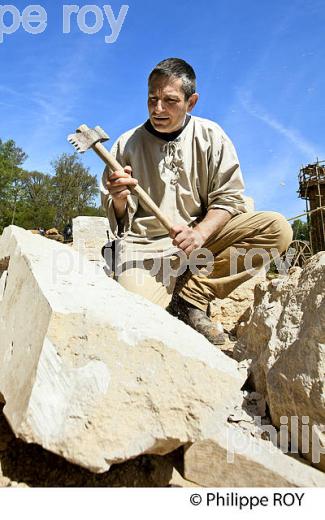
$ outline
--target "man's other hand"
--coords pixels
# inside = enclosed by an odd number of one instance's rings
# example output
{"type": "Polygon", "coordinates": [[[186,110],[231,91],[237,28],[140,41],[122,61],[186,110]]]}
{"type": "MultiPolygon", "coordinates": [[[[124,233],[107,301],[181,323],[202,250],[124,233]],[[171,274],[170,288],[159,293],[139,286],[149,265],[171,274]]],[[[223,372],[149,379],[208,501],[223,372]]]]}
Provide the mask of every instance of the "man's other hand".
{"type": "Polygon", "coordinates": [[[193,250],[198,249],[202,247],[204,243],[204,239],[200,232],[196,228],[191,228],[185,225],[176,225],[171,228],[170,232],[170,236],[173,240],[173,245],[178,247],[183,250],[188,257],[192,252],[193,250]]]}
{"type": "Polygon", "coordinates": [[[122,201],[126,202],[127,197],[131,192],[129,188],[136,186],[138,182],[136,179],[132,178],[132,170],[130,166],[125,166],[124,170],[116,171],[110,176],[107,182],[107,188],[112,197],[114,202],[117,201],[122,201]]]}

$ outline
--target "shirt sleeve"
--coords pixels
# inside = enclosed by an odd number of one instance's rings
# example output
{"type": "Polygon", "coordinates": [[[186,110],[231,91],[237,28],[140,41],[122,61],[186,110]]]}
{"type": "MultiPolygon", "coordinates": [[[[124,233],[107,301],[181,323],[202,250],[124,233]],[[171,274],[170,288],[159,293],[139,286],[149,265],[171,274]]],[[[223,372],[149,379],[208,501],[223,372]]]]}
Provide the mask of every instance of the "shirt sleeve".
{"type": "MultiPolygon", "coordinates": [[[[121,219],[117,219],[114,208],[113,200],[106,187],[107,181],[111,172],[108,166],[106,167],[103,173],[100,184],[101,200],[101,204],[105,211],[108,219],[108,235],[110,240],[114,240],[118,238],[121,238],[129,232],[131,228],[134,215],[137,209],[137,197],[130,195],[127,198],[127,207],[125,216],[121,219]]],[[[112,154],[122,166],[126,166],[126,162],[120,149],[120,144],[118,140],[113,146],[111,150],[112,154]]]]}
{"type": "MultiPolygon", "coordinates": [[[[207,210],[218,208],[228,211],[231,215],[235,215],[247,212],[245,201],[243,194],[244,190],[244,182],[236,151],[230,139],[225,134],[221,134],[221,145],[213,150],[209,168],[208,205],[207,210]]],[[[220,144],[220,136],[218,140],[220,144]]]]}

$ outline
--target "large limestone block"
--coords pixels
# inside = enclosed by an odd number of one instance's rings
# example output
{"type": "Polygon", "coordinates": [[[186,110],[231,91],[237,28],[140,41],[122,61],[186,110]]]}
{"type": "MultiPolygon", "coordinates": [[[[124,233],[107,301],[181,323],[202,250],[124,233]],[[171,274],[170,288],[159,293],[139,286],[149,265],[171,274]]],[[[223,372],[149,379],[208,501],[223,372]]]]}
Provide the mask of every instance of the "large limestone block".
{"type": "Polygon", "coordinates": [[[211,487],[325,487],[325,475],[321,472],[292,457],[288,456],[269,441],[254,437],[237,427],[227,426],[213,438],[197,442],[185,449],[184,458],[184,478],[202,486],[211,487]]]}
{"type": "Polygon", "coordinates": [[[3,296],[6,284],[7,274],[8,274],[7,271],[0,271],[0,301],[1,301],[3,296]]]}
{"type": "Polygon", "coordinates": [[[291,442],[298,442],[302,454],[318,467],[325,470],[325,300],[325,253],[322,252],[311,258],[303,269],[293,268],[288,276],[257,287],[253,314],[235,350],[235,358],[251,360],[250,371],[257,391],[264,395],[268,404],[273,424],[280,427],[288,422],[291,442]]]}
{"type": "Polygon", "coordinates": [[[6,228],[0,240],[0,258],[10,257],[6,285],[0,307],[0,391],[5,399],[4,413],[16,435],[28,442],[38,443],[45,448],[95,472],[107,471],[111,465],[144,454],[165,454],[186,443],[206,438],[224,425],[234,402],[240,399],[244,375],[238,373],[236,362],[228,358],[199,334],[142,297],[129,293],[97,267],[69,247],[27,232],[14,226],[6,228]]]}
{"type": "Polygon", "coordinates": [[[108,226],[108,222],[106,217],[94,217],[80,216],[73,219],[73,248],[79,252],[84,254],[91,261],[103,262],[103,258],[101,254],[101,250],[108,240],[107,234],[108,226]]]}

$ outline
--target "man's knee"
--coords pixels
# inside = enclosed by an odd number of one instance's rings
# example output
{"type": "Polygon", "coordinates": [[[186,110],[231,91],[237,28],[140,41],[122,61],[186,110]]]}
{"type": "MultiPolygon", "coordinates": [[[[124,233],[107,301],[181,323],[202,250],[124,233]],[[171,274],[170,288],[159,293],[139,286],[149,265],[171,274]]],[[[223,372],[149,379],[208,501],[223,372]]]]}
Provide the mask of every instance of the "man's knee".
{"type": "Polygon", "coordinates": [[[154,276],[145,261],[146,267],[142,268],[133,268],[125,270],[117,279],[118,283],[128,291],[142,296],[153,303],[162,307],[166,308],[170,302],[175,282],[169,286],[166,286],[154,276]]]}
{"type": "Polygon", "coordinates": [[[142,294],[145,290],[146,274],[143,269],[136,268],[132,268],[124,271],[118,276],[117,280],[119,284],[127,290],[135,293],[142,294]]]}
{"type": "Polygon", "coordinates": [[[288,222],[283,215],[277,212],[270,211],[264,213],[266,223],[270,223],[267,225],[265,230],[267,234],[271,234],[274,242],[274,247],[277,248],[280,254],[287,250],[291,242],[293,237],[293,233],[291,225],[288,222]]]}

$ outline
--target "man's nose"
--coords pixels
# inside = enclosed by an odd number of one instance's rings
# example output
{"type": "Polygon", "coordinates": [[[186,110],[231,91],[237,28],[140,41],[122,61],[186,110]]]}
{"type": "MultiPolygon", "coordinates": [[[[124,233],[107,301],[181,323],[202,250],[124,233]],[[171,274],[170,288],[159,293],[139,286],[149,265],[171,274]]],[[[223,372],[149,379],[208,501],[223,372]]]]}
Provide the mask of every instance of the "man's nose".
{"type": "Polygon", "coordinates": [[[159,113],[160,112],[164,110],[164,109],[163,105],[162,100],[157,100],[156,104],[155,105],[155,112],[159,113]]]}

